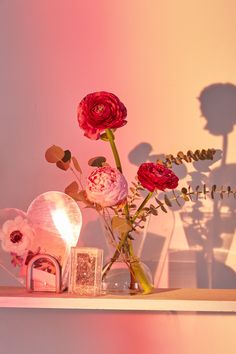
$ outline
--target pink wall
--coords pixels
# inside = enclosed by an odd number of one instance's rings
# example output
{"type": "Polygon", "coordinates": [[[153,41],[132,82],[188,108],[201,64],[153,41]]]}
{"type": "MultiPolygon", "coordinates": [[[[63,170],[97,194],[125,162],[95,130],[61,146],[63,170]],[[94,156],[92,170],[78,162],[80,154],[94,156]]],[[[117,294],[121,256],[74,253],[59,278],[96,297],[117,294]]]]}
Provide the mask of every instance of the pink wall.
{"type": "MultiPolygon", "coordinates": [[[[94,155],[103,154],[111,158],[111,154],[107,145],[101,142],[93,142],[83,137],[76,120],[77,103],[88,93],[99,90],[111,91],[118,95],[128,108],[128,124],[117,132],[117,140],[127,178],[131,181],[137,169],[128,159],[128,154],[141,142],[149,143],[153,149],[150,155],[183,151],[205,147],[223,148],[223,131],[214,135],[209,129],[205,129],[206,121],[202,116],[198,98],[205,87],[217,83],[230,83],[236,85],[235,61],[236,57],[236,38],[235,25],[236,3],[231,0],[167,1],[113,0],[80,0],[44,0],[0,1],[1,79],[1,112],[2,128],[0,132],[1,194],[0,207],[15,207],[26,209],[34,197],[48,190],[62,190],[72,180],[67,174],[46,163],[44,153],[48,146],[55,144],[72,149],[77,156],[86,174],[89,170],[87,160],[94,155]]],[[[232,176],[235,171],[235,129],[231,129],[227,135],[228,146],[226,164],[232,166],[224,176],[232,182],[226,175],[232,176]]],[[[177,214],[173,248],[188,250],[185,232],[177,214]]],[[[95,219],[95,215],[88,211],[84,213],[85,226],[81,242],[86,243],[87,235],[86,223],[95,219]]],[[[223,122],[228,120],[226,109],[220,117],[215,113],[216,118],[223,122]]],[[[160,215],[154,226],[158,230],[162,220],[160,215]]],[[[173,215],[169,213],[169,222],[173,224],[173,215]]],[[[235,259],[229,265],[235,270],[235,259]]],[[[222,166],[218,160],[212,167],[222,166]]],[[[233,224],[231,234],[236,231],[233,224]]],[[[212,205],[206,205],[212,210],[212,205]]]]}
{"type": "MultiPolygon", "coordinates": [[[[206,122],[201,113],[197,98],[205,87],[215,83],[230,83],[236,86],[236,33],[235,28],[236,2],[232,0],[165,1],[161,0],[40,0],[1,0],[0,5],[0,43],[1,47],[0,70],[1,99],[0,162],[1,168],[0,207],[15,207],[25,209],[38,194],[50,190],[62,190],[70,180],[69,176],[47,164],[44,158],[45,149],[53,143],[73,150],[78,156],[83,169],[88,173],[87,160],[94,155],[101,154],[111,155],[105,143],[88,141],[77,126],[76,115],[77,104],[87,93],[99,90],[111,91],[118,95],[128,108],[128,124],[117,132],[117,139],[128,180],[135,175],[136,167],[128,161],[128,154],[138,143],[147,142],[152,145],[154,154],[209,147],[222,148],[222,133],[215,135],[204,129],[206,122]]],[[[112,318],[101,314],[101,318],[84,315],[76,319],[75,313],[55,313],[60,317],[60,323],[72,323],[73,327],[58,326],[66,340],[59,342],[56,332],[45,331],[45,339],[38,337],[45,323],[56,315],[28,311],[22,316],[21,311],[0,313],[1,332],[4,339],[0,341],[5,353],[12,354],[24,347],[24,353],[30,353],[36,342],[40,352],[47,352],[45,344],[49,345],[50,353],[74,353],[80,335],[84,349],[81,353],[106,353],[106,347],[110,353],[130,352],[164,353],[235,353],[230,345],[236,321],[231,317],[191,316],[173,317],[166,315],[136,315],[142,325],[137,327],[135,334],[131,324],[131,334],[126,326],[131,316],[127,314],[119,315],[115,328],[112,318]],[[100,328],[103,323],[104,331],[100,333],[100,342],[89,334],[89,321],[100,328]],[[115,349],[117,336],[124,340],[124,347],[128,346],[129,350],[123,350],[121,343],[117,344],[119,350],[115,349]],[[23,326],[33,329],[27,335],[18,331],[23,326]],[[13,342],[12,332],[20,334],[13,342]],[[15,323],[19,323],[15,330],[11,326],[15,323]],[[160,330],[163,336],[157,336],[160,330]]],[[[231,164],[232,170],[225,169],[225,175],[235,176],[235,145],[236,131],[232,129],[228,134],[227,164],[231,164]]],[[[178,214],[172,248],[188,250],[186,239],[178,214]]],[[[88,237],[93,244],[93,238],[84,225],[83,244],[88,237]]],[[[88,212],[84,214],[85,224],[96,218],[92,213],[88,212]]],[[[228,120],[227,114],[222,114],[222,121],[228,120]]],[[[234,270],[235,260],[231,260],[230,267],[234,270]]],[[[158,219],[156,229],[162,222],[158,219]]],[[[217,161],[213,168],[221,165],[217,161]]],[[[236,231],[233,224],[231,234],[236,231]]]]}

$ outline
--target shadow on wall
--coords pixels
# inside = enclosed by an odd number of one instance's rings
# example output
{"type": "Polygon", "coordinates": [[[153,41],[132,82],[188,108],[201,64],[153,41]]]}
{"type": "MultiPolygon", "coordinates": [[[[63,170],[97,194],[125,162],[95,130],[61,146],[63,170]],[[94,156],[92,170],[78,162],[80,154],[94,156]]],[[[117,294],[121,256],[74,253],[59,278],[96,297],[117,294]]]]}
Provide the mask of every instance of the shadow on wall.
{"type": "MultiPolygon", "coordinates": [[[[169,276],[169,287],[184,286],[194,286],[204,288],[236,288],[236,242],[235,238],[236,220],[236,202],[232,196],[228,200],[226,196],[222,199],[218,196],[212,201],[199,201],[192,203],[188,203],[179,211],[188,245],[189,250],[170,253],[169,276]]],[[[235,186],[236,164],[227,164],[227,155],[229,151],[228,140],[229,135],[233,130],[236,123],[236,86],[229,83],[217,83],[208,86],[201,91],[199,98],[201,115],[206,121],[205,129],[212,135],[222,136],[222,150],[217,150],[213,161],[203,161],[193,162],[194,171],[188,173],[186,165],[173,166],[174,171],[182,180],[187,174],[191,176],[192,186],[204,184],[208,186],[216,184],[218,188],[222,186],[235,186]],[[220,160],[220,166],[216,168],[211,167],[218,160],[220,160]]],[[[128,155],[129,161],[137,166],[146,161],[154,162],[159,159],[163,159],[165,155],[152,153],[152,147],[149,143],[141,142],[128,155]]],[[[164,248],[164,244],[160,243],[159,247],[164,248]]],[[[157,254],[161,254],[162,250],[158,249],[157,254]]],[[[147,236],[146,243],[150,242],[147,236]]],[[[166,242],[170,242],[167,236],[166,242]]]]}

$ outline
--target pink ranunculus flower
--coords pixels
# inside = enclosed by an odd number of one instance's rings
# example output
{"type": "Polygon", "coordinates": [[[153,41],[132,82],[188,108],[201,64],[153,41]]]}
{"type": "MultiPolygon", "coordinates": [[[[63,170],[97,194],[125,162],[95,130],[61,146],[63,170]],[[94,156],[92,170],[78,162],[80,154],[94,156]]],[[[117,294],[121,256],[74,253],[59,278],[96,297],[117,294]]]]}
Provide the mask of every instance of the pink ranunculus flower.
{"type": "Polygon", "coordinates": [[[79,126],[85,131],[84,135],[89,138],[96,140],[100,138],[100,133],[104,132],[105,129],[113,129],[118,128],[124,126],[127,122],[125,119],[127,115],[127,111],[124,105],[117,96],[112,93],[103,91],[91,93],[84,97],[80,103],[78,107],[78,111],[77,115],[79,126]]]}
{"type": "Polygon", "coordinates": [[[88,200],[94,203],[98,204],[102,207],[109,207],[114,206],[120,203],[126,199],[128,194],[128,185],[126,180],[122,173],[117,169],[109,166],[105,166],[95,169],[90,175],[87,180],[86,188],[86,192],[88,200]]]}
{"type": "Polygon", "coordinates": [[[157,189],[158,190],[162,190],[163,192],[166,188],[169,189],[175,189],[178,185],[179,178],[175,175],[173,171],[164,166],[164,165],[148,162],[141,165],[140,166],[137,175],[138,175],[138,179],[142,186],[151,192],[152,192],[157,189]]]}
{"type": "Polygon", "coordinates": [[[27,220],[20,216],[18,216],[13,219],[8,220],[4,223],[0,232],[0,239],[2,242],[2,247],[4,251],[8,252],[13,253],[19,256],[23,255],[27,251],[28,251],[32,243],[35,233],[28,223],[27,220]]]}

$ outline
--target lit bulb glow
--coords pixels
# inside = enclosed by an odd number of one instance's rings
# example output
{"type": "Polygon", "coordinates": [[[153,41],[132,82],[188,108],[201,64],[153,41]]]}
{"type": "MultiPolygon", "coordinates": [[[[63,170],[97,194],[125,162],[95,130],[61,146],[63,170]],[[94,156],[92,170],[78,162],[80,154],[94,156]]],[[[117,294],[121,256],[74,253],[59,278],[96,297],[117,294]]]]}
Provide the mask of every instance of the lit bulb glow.
{"type": "Polygon", "coordinates": [[[74,246],[76,240],[75,235],[79,235],[81,227],[81,224],[76,223],[78,224],[75,225],[72,223],[64,209],[58,209],[51,211],[51,214],[53,222],[61,237],[65,242],[68,248],[74,246]]]}

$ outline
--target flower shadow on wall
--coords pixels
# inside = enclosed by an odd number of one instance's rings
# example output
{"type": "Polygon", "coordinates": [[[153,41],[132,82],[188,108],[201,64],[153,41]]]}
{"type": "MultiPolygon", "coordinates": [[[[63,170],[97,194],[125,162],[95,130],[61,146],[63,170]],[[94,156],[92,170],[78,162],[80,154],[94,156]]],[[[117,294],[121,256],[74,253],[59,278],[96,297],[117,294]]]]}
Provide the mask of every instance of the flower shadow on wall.
{"type": "MultiPolygon", "coordinates": [[[[185,286],[222,288],[236,288],[236,242],[235,238],[236,222],[236,209],[235,200],[216,198],[211,201],[199,201],[185,205],[179,212],[180,217],[182,221],[186,239],[190,250],[180,250],[176,252],[170,252],[170,262],[169,266],[170,272],[169,287],[185,286]],[[191,277],[186,277],[187,272],[191,277]],[[192,268],[192,273],[188,270],[192,268]]],[[[174,166],[173,170],[181,179],[185,178],[188,174],[191,178],[190,184],[193,186],[205,184],[211,185],[215,184],[219,186],[227,185],[229,186],[235,183],[236,169],[236,164],[227,164],[227,155],[229,151],[228,138],[236,123],[236,86],[230,83],[216,83],[204,88],[200,94],[199,98],[201,114],[207,122],[205,128],[210,134],[223,137],[222,146],[222,150],[217,150],[213,161],[209,160],[193,162],[194,171],[188,172],[186,165],[174,166]],[[216,168],[211,166],[219,159],[221,162],[220,166],[216,168]]],[[[155,161],[163,157],[152,153],[152,147],[149,143],[143,142],[136,146],[128,155],[129,161],[135,165],[139,165],[141,161],[155,161]]],[[[148,234],[147,240],[150,242],[148,234]]]]}
{"type": "MultiPolygon", "coordinates": [[[[139,249],[140,256],[149,267],[154,275],[155,284],[158,288],[160,283],[164,288],[167,284],[165,278],[165,269],[168,252],[172,239],[176,225],[175,214],[181,207],[177,203],[172,205],[171,209],[169,209],[167,214],[160,215],[157,221],[152,216],[147,231],[142,244],[142,249],[139,249]]],[[[155,163],[156,161],[165,159],[165,154],[156,154],[153,152],[153,148],[151,144],[147,142],[141,142],[132,149],[128,154],[128,159],[134,166],[140,166],[145,161],[149,161],[155,163]]],[[[188,172],[187,167],[184,163],[180,165],[173,165],[172,169],[179,178],[181,180],[185,178],[188,172]]],[[[181,204],[182,206],[183,200],[181,204]]],[[[215,161],[215,154],[214,159],[215,161]]]]}
{"type": "MultiPolygon", "coordinates": [[[[205,224],[207,246],[206,244],[208,257],[207,261],[209,269],[208,274],[208,279],[204,279],[213,287],[218,288],[236,288],[236,259],[235,255],[236,249],[236,239],[235,235],[236,227],[236,206],[234,202],[230,200],[216,199],[213,203],[212,211],[205,224]]],[[[236,163],[227,164],[227,155],[230,154],[229,139],[229,135],[233,130],[236,123],[236,86],[230,83],[214,83],[204,88],[201,92],[199,98],[201,112],[207,123],[205,127],[211,135],[222,136],[222,150],[223,152],[220,166],[210,171],[208,178],[209,183],[216,183],[219,185],[225,184],[230,185],[230,183],[235,181],[236,173],[236,163]]]]}

